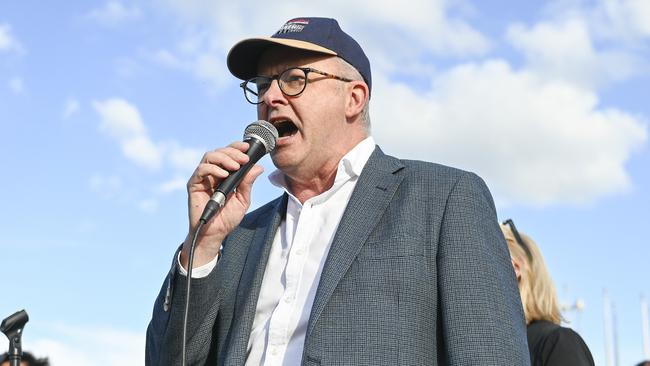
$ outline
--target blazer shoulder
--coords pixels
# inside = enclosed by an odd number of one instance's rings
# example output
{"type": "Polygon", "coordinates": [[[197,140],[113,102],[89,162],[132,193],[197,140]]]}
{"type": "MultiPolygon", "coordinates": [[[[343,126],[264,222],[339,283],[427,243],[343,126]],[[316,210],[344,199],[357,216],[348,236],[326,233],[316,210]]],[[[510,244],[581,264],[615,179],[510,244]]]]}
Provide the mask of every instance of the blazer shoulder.
{"type": "Polygon", "coordinates": [[[475,173],[441,164],[419,160],[401,159],[384,153],[378,145],[366,166],[372,170],[379,170],[402,176],[402,188],[413,189],[422,193],[427,192],[434,197],[445,197],[455,191],[461,194],[470,194],[478,193],[492,201],[491,194],[487,185],[483,179],[475,173]]]}
{"type": "Polygon", "coordinates": [[[484,180],[474,172],[469,171],[437,163],[422,161],[418,160],[400,159],[401,163],[405,166],[404,173],[407,179],[422,180],[431,180],[435,181],[437,185],[447,186],[451,188],[458,186],[459,182],[466,182],[471,186],[485,186],[484,180]]]}
{"type": "Polygon", "coordinates": [[[437,163],[430,162],[418,160],[400,159],[400,160],[405,167],[414,172],[420,174],[427,173],[436,175],[447,176],[457,178],[463,175],[472,173],[461,169],[437,163]]]}
{"type": "Polygon", "coordinates": [[[367,166],[373,169],[388,171],[394,174],[405,174],[409,177],[417,177],[430,176],[447,179],[451,181],[456,181],[464,176],[472,176],[479,177],[471,172],[441,164],[421,160],[403,159],[392,156],[384,153],[380,147],[376,146],[375,150],[368,161],[367,166]]]}

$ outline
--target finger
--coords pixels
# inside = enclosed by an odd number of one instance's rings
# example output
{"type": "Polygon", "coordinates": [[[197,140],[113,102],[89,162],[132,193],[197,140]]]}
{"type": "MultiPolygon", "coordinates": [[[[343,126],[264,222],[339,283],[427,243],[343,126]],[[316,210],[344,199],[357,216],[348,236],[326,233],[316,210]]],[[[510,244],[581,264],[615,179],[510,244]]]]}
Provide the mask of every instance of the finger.
{"type": "Polygon", "coordinates": [[[206,153],[202,162],[221,166],[226,169],[230,171],[235,171],[239,169],[241,165],[246,163],[251,159],[245,153],[235,148],[231,147],[226,147],[210,152],[206,153]]]}
{"type": "Polygon", "coordinates": [[[207,187],[211,189],[216,185],[218,181],[228,176],[230,173],[226,170],[214,164],[202,163],[197,168],[194,173],[191,177],[188,183],[188,186],[198,185],[202,185],[207,183],[207,187]]]}
{"type": "Polygon", "coordinates": [[[214,191],[214,185],[215,187],[214,179],[208,176],[203,179],[203,181],[190,187],[189,191],[191,192],[194,190],[199,190],[206,193],[211,196],[213,195],[214,191]]]}
{"type": "Polygon", "coordinates": [[[241,182],[237,189],[237,193],[242,195],[248,200],[250,197],[252,186],[255,180],[262,174],[264,170],[261,165],[255,164],[250,170],[244,177],[241,182]]]}
{"type": "Polygon", "coordinates": [[[249,143],[242,141],[236,141],[227,146],[229,146],[232,147],[240,151],[245,152],[247,151],[249,147],[249,143]]]}

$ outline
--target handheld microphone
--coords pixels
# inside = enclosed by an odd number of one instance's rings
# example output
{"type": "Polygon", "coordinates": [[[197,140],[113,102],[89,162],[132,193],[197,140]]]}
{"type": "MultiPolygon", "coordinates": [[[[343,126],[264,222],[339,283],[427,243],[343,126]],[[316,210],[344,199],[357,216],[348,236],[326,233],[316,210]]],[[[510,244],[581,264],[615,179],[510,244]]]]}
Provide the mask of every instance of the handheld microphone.
{"type": "Polygon", "coordinates": [[[246,174],[260,158],[274,149],[279,135],[277,129],[269,122],[263,120],[259,120],[247,126],[244,132],[243,142],[249,142],[249,148],[246,153],[250,157],[249,161],[227,177],[218,185],[210,200],[207,204],[201,216],[200,221],[208,222],[225,204],[227,196],[235,190],[246,174]]]}

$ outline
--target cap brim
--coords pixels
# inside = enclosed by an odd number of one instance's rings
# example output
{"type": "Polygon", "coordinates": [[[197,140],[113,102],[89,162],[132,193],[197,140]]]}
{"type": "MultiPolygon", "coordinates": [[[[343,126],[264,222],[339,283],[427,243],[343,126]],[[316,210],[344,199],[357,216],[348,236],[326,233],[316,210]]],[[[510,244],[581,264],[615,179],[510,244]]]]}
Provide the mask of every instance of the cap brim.
{"type": "Polygon", "coordinates": [[[324,47],[308,42],[299,40],[267,37],[261,38],[251,38],[242,40],[233,46],[227,56],[227,66],[231,73],[236,77],[242,79],[247,79],[257,75],[258,62],[263,52],[273,45],[280,45],[293,48],[337,56],[337,53],[324,47]]]}

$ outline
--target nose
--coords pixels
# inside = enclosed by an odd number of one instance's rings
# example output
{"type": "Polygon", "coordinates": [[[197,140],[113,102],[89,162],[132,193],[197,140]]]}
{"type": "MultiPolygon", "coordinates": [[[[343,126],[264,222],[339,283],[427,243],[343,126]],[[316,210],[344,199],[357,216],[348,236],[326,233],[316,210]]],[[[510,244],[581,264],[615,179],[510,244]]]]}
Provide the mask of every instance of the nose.
{"type": "Polygon", "coordinates": [[[279,86],[279,81],[276,79],[271,82],[269,87],[263,95],[262,97],[262,101],[261,105],[266,105],[270,107],[273,107],[279,104],[286,104],[287,102],[286,96],[284,94],[281,90],[279,86]]]}

